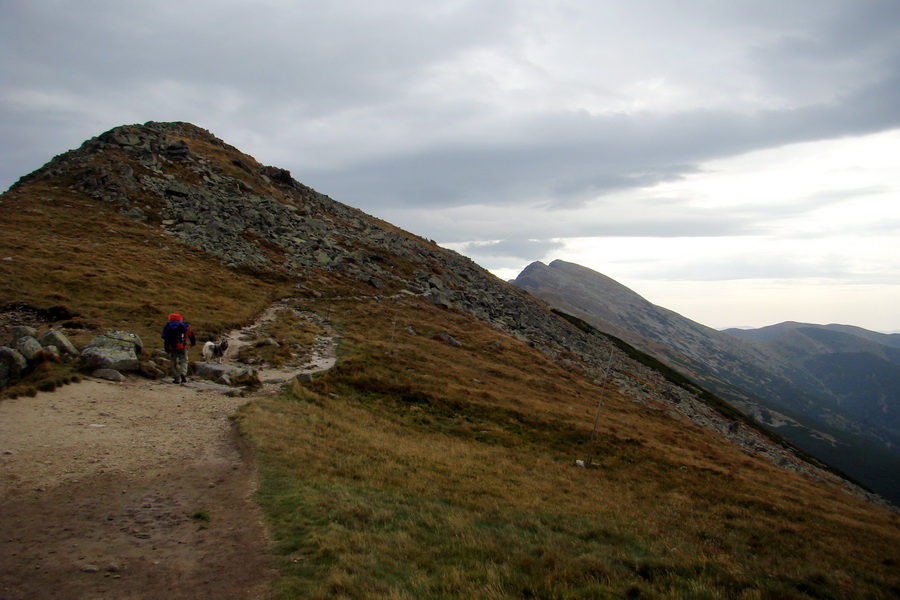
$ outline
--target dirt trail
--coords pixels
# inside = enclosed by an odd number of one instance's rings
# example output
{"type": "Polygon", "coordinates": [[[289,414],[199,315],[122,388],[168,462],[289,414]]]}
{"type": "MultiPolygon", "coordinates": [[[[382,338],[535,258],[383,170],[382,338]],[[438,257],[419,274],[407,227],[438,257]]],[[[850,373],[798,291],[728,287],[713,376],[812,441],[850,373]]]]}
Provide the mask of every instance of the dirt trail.
{"type": "MultiPolygon", "coordinates": [[[[183,386],[131,377],[124,384],[90,380],[54,392],[0,402],[0,600],[52,598],[57,599],[265,599],[274,573],[267,554],[268,542],[260,513],[252,499],[256,484],[253,460],[229,418],[240,405],[253,399],[227,397],[218,386],[196,381],[183,386]]],[[[333,342],[320,344],[323,362],[306,367],[309,373],[334,364],[328,354],[333,342]]],[[[200,359],[198,345],[191,358],[200,359]]]]}

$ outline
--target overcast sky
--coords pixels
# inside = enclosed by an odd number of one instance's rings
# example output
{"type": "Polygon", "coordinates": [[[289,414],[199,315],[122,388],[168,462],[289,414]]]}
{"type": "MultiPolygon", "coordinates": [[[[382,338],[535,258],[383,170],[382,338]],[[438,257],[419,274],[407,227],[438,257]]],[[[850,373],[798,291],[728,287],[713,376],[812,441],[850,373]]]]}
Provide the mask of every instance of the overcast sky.
{"type": "Polygon", "coordinates": [[[503,278],[512,278],[531,261],[569,260],[604,273],[656,303],[711,327],[763,326],[788,320],[856,325],[879,331],[900,331],[900,3],[896,0],[510,0],[252,1],[1,0],[0,13],[0,189],[61,153],[117,125],[155,121],[191,121],[265,163],[290,170],[296,179],[336,199],[459,251],[503,278]]]}

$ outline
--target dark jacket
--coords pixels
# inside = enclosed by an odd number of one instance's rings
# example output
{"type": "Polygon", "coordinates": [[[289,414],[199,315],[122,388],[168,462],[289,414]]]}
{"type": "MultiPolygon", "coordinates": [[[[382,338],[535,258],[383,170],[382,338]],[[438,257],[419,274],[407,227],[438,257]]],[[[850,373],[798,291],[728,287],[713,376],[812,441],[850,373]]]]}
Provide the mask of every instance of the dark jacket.
{"type": "Polygon", "coordinates": [[[170,352],[174,350],[181,350],[186,348],[189,342],[191,348],[197,343],[193,332],[189,324],[178,321],[169,321],[163,329],[161,337],[164,341],[164,347],[166,352],[170,352]]]}

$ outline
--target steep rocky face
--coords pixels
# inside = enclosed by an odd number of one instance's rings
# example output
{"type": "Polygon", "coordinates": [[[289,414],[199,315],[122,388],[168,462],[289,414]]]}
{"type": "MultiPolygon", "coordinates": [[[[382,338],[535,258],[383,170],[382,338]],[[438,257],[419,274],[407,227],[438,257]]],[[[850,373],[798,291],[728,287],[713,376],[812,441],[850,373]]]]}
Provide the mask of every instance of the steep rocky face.
{"type": "MultiPolygon", "coordinates": [[[[674,383],[659,372],[629,357],[603,336],[581,330],[550,311],[529,293],[498,279],[467,258],[340,203],[299,183],[285,170],[261,164],[202,129],[187,123],[151,123],[118,127],[84,143],[80,148],[59,156],[12,187],[11,193],[26,190],[30,183],[49,180],[113,206],[121,214],[148,227],[161,228],[176,240],[200,249],[235,268],[271,272],[290,280],[310,282],[324,276],[351,282],[359,292],[373,295],[414,294],[428,298],[436,307],[462,311],[538,348],[568,369],[596,376],[612,364],[612,380],[624,394],[638,402],[667,407],[673,415],[715,430],[750,453],[763,455],[781,466],[811,473],[813,468],[795,458],[787,447],[773,442],[733,415],[723,416],[702,399],[699,390],[674,383]]],[[[624,299],[629,297],[624,288],[618,291],[624,299]]]]}
{"type": "Polygon", "coordinates": [[[895,451],[900,445],[896,419],[895,383],[900,381],[896,366],[889,363],[897,350],[883,345],[876,353],[873,341],[837,331],[819,330],[811,332],[800,327],[784,326],[777,332],[739,332],[732,335],[711,329],[651,303],[619,283],[585,267],[556,260],[549,265],[532,263],[512,282],[546,302],[636,346],[687,375],[759,421],[775,429],[803,449],[880,488],[893,497],[900,497],[900,478],[892,469],[900,464],[895,451]],[[865,348],[871,352],[864,362],[859,353],[865,348]],[[861,392],[867,377],[871,385],[866,392],[861,392]],[[752,338],[766,341],[762,345],[751,342],[752,338]]]}

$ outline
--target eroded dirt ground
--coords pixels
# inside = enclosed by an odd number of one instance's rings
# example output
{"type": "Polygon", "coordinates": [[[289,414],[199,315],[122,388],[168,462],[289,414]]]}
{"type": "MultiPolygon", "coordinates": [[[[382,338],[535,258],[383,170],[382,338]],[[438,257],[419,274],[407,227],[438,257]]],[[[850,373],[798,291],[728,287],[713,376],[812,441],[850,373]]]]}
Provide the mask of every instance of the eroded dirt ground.
{"type": "Polygon", "coordinates": [[[246,399],[232,398],[197,384],[189,387],[134,378],[123,384],[90,380],[49,393],[0,402],[0,600],[51,598],[162,598],[265,598],[273,572],[268,564],[266,536],[261,517],[252,500],[256,480],[251,458],[228,418],[246,399]]]}

